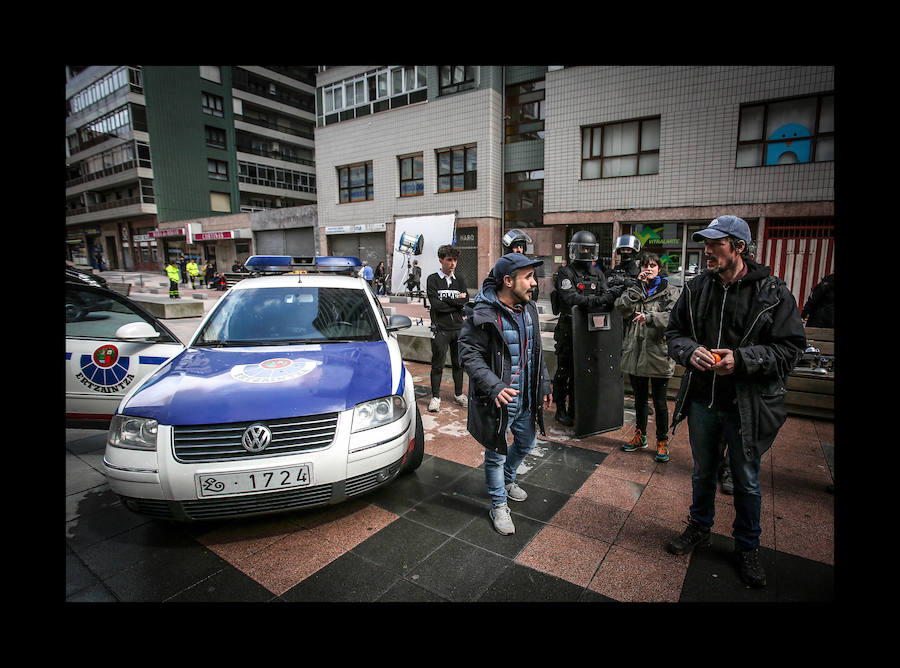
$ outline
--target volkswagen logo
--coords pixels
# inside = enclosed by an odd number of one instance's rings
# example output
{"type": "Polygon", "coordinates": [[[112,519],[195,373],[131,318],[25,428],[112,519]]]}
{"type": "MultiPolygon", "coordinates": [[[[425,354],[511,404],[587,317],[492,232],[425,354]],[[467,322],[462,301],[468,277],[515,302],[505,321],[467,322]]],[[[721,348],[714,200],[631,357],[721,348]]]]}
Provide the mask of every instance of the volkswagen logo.
{"type": "Polygon", "coordinates": [[[268,427],[262,424],[253,424],[246,429],[242,436],[241,442],[244,449],[253,454],[262,452],[271,442],[272,438],[272,434],[268,427]]]}

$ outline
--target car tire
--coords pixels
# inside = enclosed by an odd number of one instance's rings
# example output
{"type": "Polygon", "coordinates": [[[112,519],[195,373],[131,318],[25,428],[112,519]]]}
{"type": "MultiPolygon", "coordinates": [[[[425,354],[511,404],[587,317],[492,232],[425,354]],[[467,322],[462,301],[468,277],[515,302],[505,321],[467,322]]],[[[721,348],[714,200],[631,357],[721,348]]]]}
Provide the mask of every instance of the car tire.
{"type": "Polygon", "coordinates": [[[424,455],[424,445],[425,441],[424,434],[424,428],[418,406],[416,406],[416,425],[413,449],[405,463],[401,472],[403,474],[413,471],[421,465],[424,455]]]}

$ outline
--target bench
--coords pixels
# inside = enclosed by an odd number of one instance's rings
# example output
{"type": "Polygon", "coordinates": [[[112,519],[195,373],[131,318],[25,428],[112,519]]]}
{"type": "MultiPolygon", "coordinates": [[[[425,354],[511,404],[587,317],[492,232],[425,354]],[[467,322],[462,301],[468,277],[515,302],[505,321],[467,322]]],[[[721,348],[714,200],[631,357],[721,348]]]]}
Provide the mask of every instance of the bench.
{"type": "Polygon", "coordinates": [[[129,296],[131,291],[132,284],[128,283],[112,282],[107,281],[107,288],[125,296],[129,296]]]}
{"type": "MultiPolygon", "coordinates": [[[[809,368],[795,367],[788,376],[786,402],[789,415],[834,420],[834,371],[824,373],[816,372],[809,368]]],[[[822,356],[834,354],[834,330],[823,328],[806,328],[808,346],[818,348],[822,356]]],[[[677,395],[685,368],[676,364],[673,377],[670,381],[667,390],[667,397],[673,400],[677,395]]],[[[626,394],[633,394],[628,374],[624,374],[624,386],[626,394]]]]}

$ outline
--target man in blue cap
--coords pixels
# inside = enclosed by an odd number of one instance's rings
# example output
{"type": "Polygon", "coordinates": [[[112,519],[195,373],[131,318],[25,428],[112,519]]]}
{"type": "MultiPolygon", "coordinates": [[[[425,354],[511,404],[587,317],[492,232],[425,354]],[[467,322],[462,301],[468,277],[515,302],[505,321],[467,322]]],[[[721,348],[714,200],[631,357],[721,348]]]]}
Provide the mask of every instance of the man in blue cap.
{"type": "Polygon", "coordinates": [[[759,554],[761,495],[759,480],[760,458],[773,442],[787,415],[785,405],[787,377],[807,343],[796,301],[784,282],[748,256],[752,235],[745,219],[725,214],[711,221],[706,228],[693,234],[692,241],[705,244],[706,270],[686,284],[673,309],[665,336],[670,357],[686,368],[675,404],[672,432],[680,421],[687,418],[693,462],[692,495],[688,525],[683,533],[666,544],[672,554],[687,554],[696,546],[709,544],[714,517],[721,440],[725,438],[734,486],[733,500],[735,512],[732,535],[741,578],[751,587],[765,587],[766,578],[759,554]]]}
{"type": "Polygon", "coordinates": [[[515,532],[507,500],[522,502],[529,496],[515,481],[518,467],[536,443],[536,424],[544,435],[543,411],[552,401],[550,378],[543,358],[538,313],[532,299],[535,287],[534,268],[543,264],[543,260],[532,260],[519,253],[509,253],[501,257],[484,280],[472,306],[466,306],[466,316],[458,341],[460,360],[469,378],[467,429],[485,448],[485,478],[492,505],[490,515],[495,529],[504,536],[515,532]],[[512,432],[513,442],[507,447],[506,432],[512,432]]]}

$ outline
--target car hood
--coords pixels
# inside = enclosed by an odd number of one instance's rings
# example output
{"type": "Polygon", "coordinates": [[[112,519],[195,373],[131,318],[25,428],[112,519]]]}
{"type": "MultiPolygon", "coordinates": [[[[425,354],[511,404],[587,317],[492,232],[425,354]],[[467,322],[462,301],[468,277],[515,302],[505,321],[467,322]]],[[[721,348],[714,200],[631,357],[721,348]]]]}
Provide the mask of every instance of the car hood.
{"type": "Polygon", "coordinates": [[[168,425],[206,424],[274,419],[342,411],[352,408],[357,403],[391,394],[391,361],[387,343],[371,342],[260,348],[188,348],[124,402],[118,411],[128,415],[151,418],[168,425]]]}

